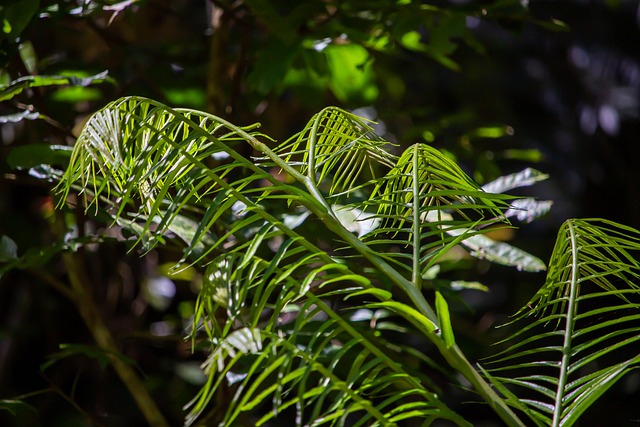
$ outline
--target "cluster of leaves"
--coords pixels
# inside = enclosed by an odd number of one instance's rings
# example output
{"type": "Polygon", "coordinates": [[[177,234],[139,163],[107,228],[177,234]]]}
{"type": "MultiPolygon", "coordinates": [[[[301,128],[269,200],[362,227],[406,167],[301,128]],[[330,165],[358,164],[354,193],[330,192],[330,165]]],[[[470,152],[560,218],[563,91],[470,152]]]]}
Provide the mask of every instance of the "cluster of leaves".
{"type": "MultiPolygon", "coordinates": [[[[31,144],[14,148],[6,160],[13,169],[27,169],[32,176],[61,183],[61,203],[78,190],[95,220],[123,230],[131,243],[148,250],[163,244],[182,251],[174,272],[196,268],[205,273],[190,336],[196,349],[207,352],[205,385],[187,406],[186,425],[208,418],[220,423],[324,425],[387,425],[446,419],[460,425],[469,424],[446,397],[446,381],[459,385],[459,372],[508,425],[521,423],[507,404],[539,425],[569,425],[622,376],[637,366],[638,358],[624,355],[635,351],[637,322],[638,231],[606,221],[569,220],[560,231],[545,285],[514,320],[522,329],[505,342],[505,350],[486,362],[482,379],[460,350],[448,306],[459,301],[458,289],[482,286],[440,276],[440,269],[451,252],[464,246],[472,256],[527,271],[544,271],[544,263],[526,252],[490,238],[487,231],[511,227],[508,217],[528,222],[549,210],[551,202],[507,197],[501,193],[547,178],[531,168],[478,187],[450,156],[426,144],[414,144],[395,157],[391,144],[374,134],[367,120],[333,107],[318,113],[300,133],[271,150],[270,140],[253,126],[240,128],[220,118],[194,110],[174,109],[155,101],[133,97],[113,102],[90,118],[73,152],[65,145],[31,144]],[[427,348],[424,353],[407,344],[417,337],[427,348]],[[65,174],[50,166],[71,164],[65,174]]],[[[522,2],[516,0],[462,7],[425,5],[420,2],[308,1],[291,8],[289,2],[250,0],[242,2],[209,2],[244,31],[249,28],[255,44],[232,65],[246,92],[264,97],[288,88],[305,93],[305,99],[321,100],[327,90],[343,103],[369,104],[379,96],[374,64],[382,55],[423,55],[454,71],[461,69],[454,56],[460,41],[478,53],[484,50],[466,23],[480,17],[516,22],[527,19],[522,2]]],[[[0,123],[51,119],[33,106],[16,101],[48,87],[86,90],[87,86],[113,81],[103,72],[38,75],[30,44],[19,36],[38,12],[38,0],[13,0],[0,7],[0,61],[19,51],[29,76],[15,78],[1,73],[0,101],[14,101],[0,123]]],[[[8,235],[0,238],[0,271],[44,266],[55,255],[106,240],[103,235],[76,237],[70,232],[57,244],[22,252],[8,235]]],[[[114,18],[137,2],[59,2],[40,10],[40,16],[89,18],[106,12],[114,18]]],[[[110,349],[65,344],[46,366],[71,355],[84,354],[104,364],[129,360],[110,349]]],[[[509,132],[507,127],[479,127],[472,137],[497,138],[509,132]]],[[[480,182],[497,175],[494,163],[478,161],[480,182]]],[[[511,158],[532,160],[539,152],[510,151],[511,158]]],[[[19,400],[3,400],[0,406],[11,411],[25,404],[19,400]]],[[[431,143],[439,125],[431,124],[422,134],[431,143]]],[[[168,99],[189,91],[163,89],[168,99]]],[[[227,28],[215,28],[213,40],[226,34],[227,28]]]]}
{"type": "MultiPolygon", "coordinates": [[[[469,423],[440,399],[440,389],[429,374],[398,363],[404,353],[417,357],[418,352],[387,339],[373,320],[391,315],[398,319],[379,323],[419,335],[429,341],[454,370],[462,374],[505,422],[516,426],[522,422],[505,404],[513,406],[541,425],[575,420],[611,384],[639,362],[636,357],[581,376],[577,369],[589,363],[602,362],[611,349],[634,343],[631,325],[638,321],[636,281],[640,267],[634,254],[640,249],[638,231],[606,222],[570,220],[559,235],[546,284],[520,314],[531,324],[515,335],[509,354],[494,362],[503,368],[533,370],[537,366],[561,366],[560,372],[501,378],[492,370],[483,372],[507,399],[500,398],[468,362],[457,345],[448,307],[452,286],[431,287],[426,279],[440,259],[457,244],[470,247],[472,255],[534,271],[545,267],[540,260],[506,244],[496,244],[484,234],[496,225],[507,226],[508,196],[482,190],[449,158],[426,144],[411,145],[399,158],[388,153],[383,142],[363,119],[336,108],[328,108],[314,116],[303,131],[271,150],[253,127],[241,128],[203,112],[170,108],[151,100],[132,97],[111,103],[92,117],[79,139],[61,183],[61,203],[77,184],[89,209],[104,209],[148,248],[177,237],[185,247],[177,269],[193,264],[207,267],[195,312],[192,339],[210,349],[204,368],[209,380],[188,407],[187,425],[201,416],[221,388],[233,387],[233,395],[224,414],[215,409],[208,414],[226,426],[249,413],[253,423],[266,424],[273,419],[289,419],[299,425],[396,424],[402,421],[448,419],[461,426],[469,423]],[[621,332],[602,334],[614,319],[601,326],[589,326],[591,317],[629,311],[622,319],[630,325],[621,332]],[[555,401],[518,399],[506,384],[513,383],[538,390],[545,385],[544,397],[558,396],[555,401]],[[326,249],[321,249],[301,226],[313,220],[321,231],[326,249]],[[603,298],[618,297],[619,305],[582,311],[577,308],[603,298]],[[236,145],[247,142],[260,155],[258,162],[240,155],[236,145]],[[549,359],[541,356],[537,342],[564,336],[562,343],[549,346],[549,359]],[[525,333],[531,328],[545,328],[551,321],[556,328],[530,337],[525,333]],[[603,289],[599,292],[578,291],[593,283],[603,289]],[[363,219],[368,225],[354,228],[363,219]]],[[[528,170],[488,186],[495,191],[537,181],[540,175],[528,170]]],[[[421,354],[419,359],[434,370],[433,355],[421,354]]]]}
{"type": "MultiPolygon", "coordinates": [[[[467,23],[469,17],[483,17],[494,20],[507,19],[518,21],[528,19],[525,7],[519,1],[508,1],[489,4],[472,4],[462,8],[411,1],[383,2],[357,1],[329,3],[314,0],[293,7],[285,1],[250,0],[236,6],[239,10],[230,7],[224,10],[237,16],[244,7],[249,7],[271,36],[258,50],[246,83],[248,87],[264,95],[285,88],[321,94],[328,88],[339,101],[369,105],[380,94],[373,65],[376,57],[404,52],[424,56],[451,70],[459,71],[461,66],[452,58],[461,43],[480,53],[486,50],[473,35],[467,23]]],[[[544,22],[544,25],[557,28],[561,23],[544,22]]]]}

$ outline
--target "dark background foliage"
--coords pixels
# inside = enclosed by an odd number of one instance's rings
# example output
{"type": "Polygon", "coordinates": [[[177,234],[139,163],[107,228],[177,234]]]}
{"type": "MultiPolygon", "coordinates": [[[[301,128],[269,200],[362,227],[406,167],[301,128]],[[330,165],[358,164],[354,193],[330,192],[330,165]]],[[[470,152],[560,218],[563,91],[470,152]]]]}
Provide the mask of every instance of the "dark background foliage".
{"type": "MultiPolygon", "coordinates": [[[[87,85],[34,88],[0,104],[0,158],[0,233],[16,241],[19,255],[31,248],[45,248],[59,240],[50,189],[52,184],[27,170],[41,162],[61,166],[64,160],[41,149],[15,154],[15,148],[36,144],[71,145],[89,114],[109,101],[125,95],[144,95],[170,105],[204,109],[240,125],[261,121],[265,133],[281,141],[299,129],[314,112],[327,105],[340,105],[378,121],[378,131],[402,147],[424,140],[450,152],[480,184],[530,165],[551,175],[549,181],[527,190],[530,194],[556,202],[549,216],[505,237],[544,259],[550,253],[558,225],[568,217],[603,217],[640,227],[639,109],[640,81],[640,9],[636,2],[555,1],[435,2],[439,8],[425,12],[418,3],[381,1],[189,1],[90,2],[13,0],[2,6],[3,19],[14,26],[0,37],[0,84],[28,75],[70,75],[80,79],[107,70],[110,81],[87,85]],[[40,113],[39,118],[15,122],[4,117],[26,111],[40,113]]],[[[4,274],[0,283],[0,399],[9,399],[39,390],[44,392],[24,399],[36,409],[18,408],[17,419],[0,411],[0,424],[35,425],[143,425],[143,421],[114,373],[90,358],[92,341],[74,308],[54,287],[67,274],[55,255],[51,261],[4,274]],[[83,353],[61,359],[43,371],[41,367],[62,343],[84,344],[83,353]]],[[[174,425],[181,423],[183,406],[195,393],[201,379],[193,372],[200,359],[181,338],[194,296],[192,276],[173,280],[165,306],[153,302],[153,293],[162,294],[164,264],[176,258],[170,251],[157,251],[143,261],[135,252],[124,256],[124,244],[114,241],[98,248],[86,246],[80,250],[103,316],[122,346],[123,355],[136,361],[153,395],[174,425]]],[[[545,278],[479,263],[463,274],[478,277],[492,289],[488,294],[471,293],[467,299],[474,312],[462,311],[458,324],[471,355],[484,356],[484,344],[493,339],[489,329],[519,307],[545,278]]],[[[636,403],[640,390],[640,375],[632,374],[595,406],[583,425],[632,425],[640,419],[636,403]]],[[[64,215],[77,217],[78,235],[96,231],[78,213],[68,209],[64,215]]]]}

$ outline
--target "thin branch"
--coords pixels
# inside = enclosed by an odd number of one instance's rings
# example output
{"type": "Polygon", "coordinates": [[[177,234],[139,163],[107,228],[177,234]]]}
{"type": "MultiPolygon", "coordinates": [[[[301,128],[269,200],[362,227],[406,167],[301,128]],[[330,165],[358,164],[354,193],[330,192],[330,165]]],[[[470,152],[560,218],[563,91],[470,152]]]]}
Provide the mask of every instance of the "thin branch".
{"type": "Polygon", "coordinates": [[[41,280],[45,283],[50,286],[72,302],[77,304],[78,297],[77,293],[71,289],[63,282],[57,279],[50,274],[41,270],[31,269],[26,271],[41,280]]]}
{"type": "MultiPolygon", "coordinates": [[[[99,308],[92,295],[90,283],[82,266],[79,262],[75,253],[63,253],[62,256],[73,291],[78,295],[74,302],[87,327],[90,331],[99,347],[107,353],[111,364],[137,404],[150,426],[155,427],[169,427],[168,423],[151,397],[144,384],[130,365],[115,355],[120,354],[120,350],[113,336],[101,317],[99,308]]],[[[54,230],[60,232],[61,224],[59,220],[53,224],[54,230]]]]}
{"type": "Polygon", "coordinates": [[[96,420],[88,413],[77,403],[61,389],[54,383],[45,375],[41,373],[41,375],[50,386],[50,390],[56,393],[66,401],[78,412],[84,416],[85,420],[90,424],[99,427],[104,427],[104,425],[96,420]]]}

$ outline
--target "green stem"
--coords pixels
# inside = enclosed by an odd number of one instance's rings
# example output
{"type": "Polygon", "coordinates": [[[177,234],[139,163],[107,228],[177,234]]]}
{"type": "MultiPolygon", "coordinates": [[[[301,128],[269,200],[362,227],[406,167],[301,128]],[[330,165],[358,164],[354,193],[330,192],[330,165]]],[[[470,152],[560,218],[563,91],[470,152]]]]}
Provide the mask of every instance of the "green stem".
{"type": "Polygon", "coordinates": [[[419,182],[419,144],[415,144],[414,149],[412,175],[412,187],[413,199],[412,204],[413,222],[412,226],[413,242],[413,254],[412,258],[413,262],[412,281],[414,286],[419,290],[422,288],[422,278],[420,266],[420,259],[421,255],[420,251],[421,245],[420,241],[421,235],[421,222],[419,205],[420,207],[420,197],[418,184],[419,182]]]}
{"type": "Polygon", "coordinates": [[[552,427],[556,427],[560,426],[566,384],[568,379],[568,367],[570,363],[572,344],[572,336],[575,324],[577,307],[578,289],[578,253],[577,238],[573,223],[569,220],[568,225],[571,243],[572,259],[572,264],[570,282],[570,290],[564,335],[564,339],[562,353],[562,359],[559,367],[560,372],[555,399],[553,416],[552,427]]]}

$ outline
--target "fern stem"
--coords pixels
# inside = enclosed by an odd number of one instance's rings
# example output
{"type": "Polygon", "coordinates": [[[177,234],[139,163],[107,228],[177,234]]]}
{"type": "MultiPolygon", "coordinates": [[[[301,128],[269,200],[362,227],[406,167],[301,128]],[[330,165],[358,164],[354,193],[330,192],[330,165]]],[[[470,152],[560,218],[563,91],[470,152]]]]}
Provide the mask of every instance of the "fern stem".
{"type": "Polygon", "coordinates": [[[317,139],[317,134],[320,122],[322,116],[318,114],[311,129],[311,133],[309,141],[308,164],[307,176],[315,187],[316,183],[316,170],[315,172],[316,164],[315,166],[316,160],[315,156],[316,154],[317,139]]]}
{"type": "Polygon", "coordinates": [[[412,187],[413,199],[412,204],[413,222],[412,226],[413,240],[413,264],[412,281],[414,286],[419,290],[422,288],[422,279],[420,265],[420,259],[421,255],[420,251],[421,247],[420,241],[421,233],[420,205],[419,170],[419,144],[414,145],[412,176],[412,187]]]}
{"type": "Polygon", "coordinates": [[[560,372],[555,398],[553,415],[552,426],[557,427],[560,425],[562,418],[562,410],[566,384],[568,380],[568,371],[571,357],[572,343],[572,337],[575,325],[575,321],[577,313],[578,283],[578,254],[577,235],[572,222],[568,220],[567,224],[569,233],[572,261],[568,307],[566,315],[566,321],[562,353],[562,357],[559,368],[560,372]]]}

